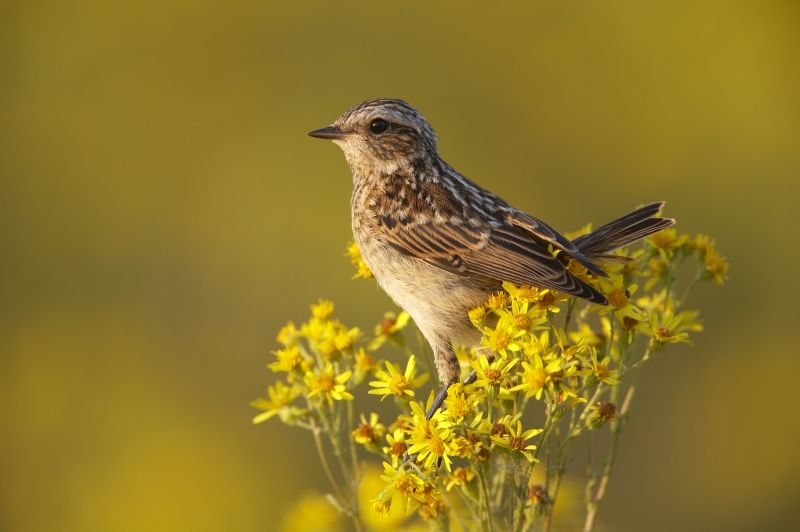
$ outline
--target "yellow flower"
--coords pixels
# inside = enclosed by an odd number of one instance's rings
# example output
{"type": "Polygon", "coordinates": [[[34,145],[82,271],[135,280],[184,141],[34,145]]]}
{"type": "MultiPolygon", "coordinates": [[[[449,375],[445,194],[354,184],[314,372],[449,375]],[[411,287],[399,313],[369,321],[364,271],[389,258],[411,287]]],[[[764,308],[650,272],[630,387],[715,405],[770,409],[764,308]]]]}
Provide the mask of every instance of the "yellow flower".
{"type": "Polygon", "coordinates": [[[297,417],[302,416],[306,411],[297,407],[290,406],[291,402],[300,395],[300,390],[293,386],[286,386],[283,382],[279,381],[267,388],[268,399],[259,398],[251,402],[251,406],[264,411],[254,417],[252,421],[256,424],[263,422],[278,414],[283,422],[290,424],[297,417]]]}
{"type": "Polygon", "coordinates": [[[580,343],[585,343],[586,345],[595,347],[605,342],[610,337],[610,320],[604,316],[601,320],[601,331],[596,331],[587,323],[583,321],[580,322],[577,331],[572,331],[568,333],[571,341],[577,344],[580,343]]]}
{"type": "Polygon", "coordinates": [[[390,496],[388,497],[378,498],[371,500],[371,515],[387,516],[391,510],[392,497],[390,496]]]}
{"type": "Polygon", "coordinates": [[[391,433],[386,435],[388,446],[383,447],[383,453],[391,456],[393,468],[397,468],[400,461],[406,454],[408,447],[405,440],[406,434],[405,430],[398,428],[391,433]]]}
{"type": "Polygon", "coordinates": [[[539,335],[531,334],[522,345],[523,345],[523,352],[529,357],[537,353],[542,355],[550,349],[550,330],[545,330],[539,335]]]}
{"type": "Polygon", "coordinates": [[[519,358],[511,358],[495,357],[491,364],[485,355],[480,355],[477,360],[470,362],[476,373],[476,379],[473,384],[475,388],[485,388],[488,394],[495,396],[504,391],[503,384],[506,380],[511,370],[518,362],[519,358]]]}
{"type": "Polygon", "coordinates": [[[454,423],[459,423],[467,416],[473,413],[481,400],[460,382],[450,385],[445,402],[446,410],[454,423]]]}
{"type": "Polygon", "coordinates": [[[408,453],[416,456],[416,461],[421,464],[424,469],[429,470],[437,468],[442,460],[447,470],[451,471],[451,462],[450,455],[455,454],[448,441],[452,438],[451,422],[447,420],[447,414],[441,410],[437,410],[431,418],[427,419],[421,405],[415,401],[411,401],[411,407],[413,416],[411,432],[408,441],[410,445],[408,453]]]}
{"type": "Polygon", "coordinates": [[[521,302],[514,299],[510,310],[501,310],[497,312],[501,319],[506,321],[511,324],[512,329],[518,329],[524,332],[528,332],[545,328],[543,324],[547,323],[547,312],[534,304],[532,304],[527,301],[521,302]]]}
{"type": "Polygon", "coordinates": [[[663,312],[666,310],[667,296],[667,290],[664,288],[657,292],[648,294],[636,300],[636,304],[643,309],[646,313],[651,314],[657,312],[663,312]]]}
{"type": "Polygon", "coordinates": [[[337,376],[332,365],[329,363],[319,373],[307,372],[304,380],[309,389],[308,397],[319,397],[325,400],[330,404],[335,400],[353,400],[353,395],[346,391],[345,383],[347,382],[352,374],[352,371],[345,371],[337,376]]]}
{"type": "Polygon", "coordinates": [[[485,327],[483,331],[484,335],[480,343],[496,353],[506,356],[508,351],[517,351],[521,350],[521,346],[516,340],[527,332],[516,327],[512,320],[505,317],[499,320],[495,328],[485,327]]]}
{"type": "Polygon", "coordinates": [[[710,250],[713,250],[715,246],[715,242],[707,235],[702,234],[698,234],[692,239],[688,239],[686,243],[689,248],[704,254],[710,250]]]}
{"type": "Polygon", "coordinates": [[[515,422],[508,421],[502,422],[506,429],[502,433],[491,436],[491,440],[494,446],[498,446],[520,454],[526,458],[529,462],[537,461],[530,451],[535,450],[536,446],[527,442],[533,437],[541,433],[542,429],[531,429],[523,432],[521,423],[518,415],[511,419],[515,422]]]}
{"type": "Polygon", "coordinates": [[[715,241],[706,235],[699,234],[693,239],[688,240],[687,247],[696,251],[703,262],[705,279],[712,279],[718,284],[723,284],[725,280],[729,265],[727,261],[716,249],[715,241]]]}
{"type": "Polygon", "coordinates": [[[293,322],[290,321],[280,329],[276,338],[278,342],[285,346],[289,346],[294,344],[301,333],[296,327],[293,322]]]}
{"type": "Polygon", "coordinates": [[[687,235],[678,235],[677,231],[673,228],[668,228],[653,234],[648,237],[648,240],[657,248],[666,251],[674,250],[681,247],[687,240],[687,235]]]}
{"type": "Polygon", "coordinates": [[[319,320],[325,320],[329,319],[332,315],[334,311],[335,307],[332,301],[323,299],[319,299],[317,303],[311,305],[311,311],[313,317],[319,320]]]}
{"type": "MultiPolygon", "coordinates": [[[[354,327],[349,329],[337,319],[320,319],[315,317],[302,325],[302,333],[307,338],[312,349],[322,355],[327,359],[335,359],[342,353],[350,351],[354,343],[360,336],[360,328],[354,327]]],[[[320,315],[325,315],[326,309],[321,306],[319,310],[320,315]]]]}
{"type": "Polygon", "coordinates": [[[658,344],[689,342],[689,332],[699,332],[704,329],[700,323],[695,321],[699,313],[695,311],[686,311],[673,315],[671,311],[667,311],[662,314],[653,314],[650,318],[649,326],[644,329],[645,333],[652,337],[658,344]]]}
{"type": "Polygon", "coordinates": [[[639,285],[633,284],[625,286],[624,277],[620,274],[611,274],[608,278],[600,279],[600,284],[608,300],[609,304],[604,307],[600,307],[599,314],[603,315],[611,312],[615,312],[619,314],[620,319],[625,316],[641,321],[644,317],[643,313],[630,302],[630,299],[637,289],[639,285]]]}
{"type": "Polygon", "coordinates": [[[298,346],[294,345],[274,352],[274,353],[278,360],[275,362],[269,364],[268,366],[272,371],[277,372],[283,371],[288,373],[294,371],[302,369],[302,363],[304,358],[298,346]]]}
{"type": "Polygon", "coordinates": [[[407,312],[403,311],[397,315],[392,312],[385,313],[383,319],[375,328],[375,333],[376,337],[368,344],[368,349],[374,351],[378,349],[388,340],[397,345],[403,345],[403,339],[400,333],[408,324],[410,320],[410,316],[407,312]]]}
{"type": "Polygon", "coordinates": [[[362,278],[366,279],[374,276],[366,264],[363,260],[359,247],[353,240],[347,246],[346,254],[350,259],[351,263],[356,267],[356,272],[352,279],[362,278]]]}
{"type": "Polygon", "coordinates": [[[354,373],[354,380],[355,384],[359,384],[363,382],[366,377],[376,371],[377,367],[377,363],[374,358],[365,351],[364,348],[359,348],[355,354],[354,373]]]}
{"type": "Polygon", "coordinates": [[[608,356],[604,357],[602,360],[598,361],[596,349],[592,349],[590,360],[590,367],[591,375],[598,381],[610,385],[614,385],[619,384],[619,371],[616,369],[612,370],[608,368],[612,359],[608,356]]]}
{"type": "MultiPolygon", "coordinates": [[[[515,285],[514,283],[504,282],[502,287],[511,295],[512,302],[519,304],[528,304],[532,307],[541,312],[548,311],[552,313],[558,313],[560,309],[557,304],[566,300],[565,296],[559,295],[556,291],[527,285],[515,285]]],[[[515,314],[519,312],[514,311],[515,314]]]]}
{"type": "Polygon", "coordinates": [[[415,509],[418,504],[416,500],[425,483],[416,473],[405,468],[402,464],[397,468],[383,461],[384,474],[380,477],[389,484],[384,492],[378,498],[378,500],[390,500],[396,492],[405,497],[407,513],[415,509]]]}
{"type": "Polygon", "coordinates": [[[726,276],[729,266],[727,260],[722,256],[718,254],[715,250],[711,249],[705,254],[704,261],[705,272],[707,277],[713,279],[716,284],[723,284],[727,278],[726,276]]]}
{"type": "Polygon", "coordinates": [[[355,442],[365,446],[369,450],[377,453],[379,449],[378,445],[386,433],[386,429],[384,425],[380,423],[377,413],[371,413],[368,421],[362,413],[360,417],[361,422],[358,426],[352,433],[353,438],[355,442]]]}
{"type": "Polygon", "coordinates": [[[482,305],[468,311],[468,316],[471,322],[476,328],[481,329],[485,326],[486,320],[486,307],[482,305]]]}
{"type": "Polygon", "coordinates": [[[489,457],[489,450],[483,439],[478,431],[470,429],[465,432],[463,436],[457,436],[452,439],[452,447],[454,455],[472,462],[477,461],[486,461],[489,457]]]}
{"type": "Polygon", "coordinates": [[[519,285],[509,282],[503,282],[503,287],[513,300],[522,303],[534,303],[538,301],[540,297],[540,288],[528,285],[519,285]]]}
{"type": "Polygon", "coordinates": [[[531,358],[533,363],[525,362],[522,363],[524,370],[521,376],[521,383],[510,390],[515,391],[524,390],[527,397],[535,396],[537,400],[541,399],[542,392],[547,388],[552,391],[555,383],[565,376],[562,358],[553,358],[545,367],[542,357],[538,354],[534,354],[531,358]]]}
{"type": "Polygon", "coordinates": [[[567,270],[573,275],[579,279],[587,283],[592,284],[594,283],[595,279],[588,273],[588,269],[577,261],[571,258],[567,264],[567,270]]]}
{"type": "Polygon", "coordinates": [[[360,331],[358,327],[354,327],[348,330],[347,330],[342,327],[336,331],[333,337],[333,343],[337,351],[345,351],[351,348],[354,342],[360,335],[360,331]]]}
{"type": "Polygon", "coordinates": [[[472,481],[476,476],[475,470],[471,467],[462,467],[460,468],[456,468],[453,472],[445,481],[445,487],[447,491],[451,491],[454,486],[464,487],[472,481]]]}
{"type": "Polygon", "coordinates": [[[486,301],[485,305],[488,309],[496,311],[503,309],[508,305],[510,300],[508,294],[505,292],[496,292],[491,295],[486,301]]]}
{"type": "Polygon", "coordinates": [[[573,342],[570,342],[564,329],[554,328],[553,335],[555,338],[557,346],[560,351],[560,357],[568,364],[576,363],[583,359],[587,353],[591,351],[591,347],[583,338],[573,342]]]}
{"type": "Polygon", "coordinates": [[[585,420],[585,424],[589,429],[594,430],[599,428],[609,421],[612,421],[616,416],[616,407],[614,403],[610,402],[599,402],[591,407],[585,420]]]}
{"type": "Polygon", "coordinates": [[[666,258],[659,256],[648,261],[647,268],[643,273],[643,275],[647,280],[644,287],[645,291],[649,291],[656,283],[660,281],[665,282],[670,270],[670,263],[666,258]]]}
{"type": "Polygon", "coordinates": [[[387,371],[380,370],[376,371],[376,376],[379,380],[369,382],[369,386],[375,388],[367,393],[382,396],[382,400],[389,395],[393,395],[401,398],[414,397],[414,388],[418,387],[428,379],[426,373],[419,377],[415,377],[415,356],[411,355],[409,359],[404,373],[401,374],[398,367],[388,361],[385,363],[387,371]]]}

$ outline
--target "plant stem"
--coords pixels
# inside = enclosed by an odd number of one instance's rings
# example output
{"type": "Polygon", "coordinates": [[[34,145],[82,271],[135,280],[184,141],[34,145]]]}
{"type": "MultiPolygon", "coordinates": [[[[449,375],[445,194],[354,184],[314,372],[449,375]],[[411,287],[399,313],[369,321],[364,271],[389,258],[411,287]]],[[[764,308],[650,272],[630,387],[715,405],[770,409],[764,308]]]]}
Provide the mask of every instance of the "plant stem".
{"type": "Polygon", "coordinates": [[[357,531],[362,529],[358,513],[357,498],[354,479],[350,477],[341,449],[341,443],[339,439],[339,434],[333,430],[330,420],[324,411],[324,405],[320,405],[318,412],[325,431],[328,435],[334,453],[340,466],[343,478],[349,489],[347,497],[342,497],[343,506],[347,508],[348,514],[352,516],[357,531]]]}
{"type": "MultiPolygon", "coordinates": [[[[350,455],[353,468],[353,475],[354,485],[353,487],[354,493],[357,489],[359,480],[361,476],[360,469],[360,463],[358,460],[354,439],[352,437],[348,437],[350,451],[350,455]]],[[[354,426],[353,421],[353,409],[352,402],[348,400],[347,406],[348,430],[354,426]]]]}
{"type": "Polygon", "coordinates": [[[343,508],[347,506],[347,500],[344,496],[342,491],[331,470],[325,454],[319,434],[320,431],[318,427],[313,427],[312,432],[318,454],[325,473],[335,492],[340,504],[343,508]]]}
{"type": "Polygon", "coordinates": [[[617,453],[620,435],[628,413],[635,390],[635,386],[631,385],[626,392],[618,418],[613,428],[613,432],[611,445],[608,456],[604,465],[602,475],[599,481],[597,490],[592,498],[588,501],[586,518],[584,526],[584,532],[591,532],[594,526],[597,512],[605,494],[617,453]]]}
{"type": "Polygon", "coordinates": [[[484,473],[481,469],[478,470],[478,474],[482,495],[481,497],[486,515],[487,520],[486,523],[486,527],[489,532],[493,532],[493,527],[491,510],[489,504],[489,495],[488,490],[485,479],[484,473]]]}

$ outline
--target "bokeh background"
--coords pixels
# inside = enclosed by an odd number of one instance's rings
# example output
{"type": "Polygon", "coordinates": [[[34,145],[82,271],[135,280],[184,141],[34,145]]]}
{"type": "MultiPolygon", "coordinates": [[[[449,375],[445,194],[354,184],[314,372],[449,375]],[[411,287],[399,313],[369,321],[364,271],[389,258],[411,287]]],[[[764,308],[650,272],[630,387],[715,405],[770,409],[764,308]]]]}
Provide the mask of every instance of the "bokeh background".
{"type": "Polygon", "coordinates": [[[722,290],[704,284],[695,300],[707,326],[693,348],[671,349],[646,371],[600,522],[609,530],[797,530],[800,464],[798,448],[797,229],[797,181],[800,171],[800,8],[796,1],[541,1],[474,9],[463,3],[303,2],[176,0],[56,2],[4,1],[0,6],[0,435],[0,529],[11,531],[268,531],[277,529],[286,509],[304,495],[326,489],[309,436],[273,422],[253,427],[249,403],[274,379],[265,368],[277,329],[289,318],[304,319],[308,305],[322,295],[336,300],[342,319],[368,329],[392,303],[370,282],[350,282],[351,267],[342,255],[349,236],[350,171],[336,146],[307,138],[306,131],[328,124],[350,105],[371,97],[402,97],[421,109],[438,130],[444,157],[462,172],[565,231],[609,219],[644,201],[664,199],[682,231],[711,233],[731,262],[730,281],[722,290]]]}

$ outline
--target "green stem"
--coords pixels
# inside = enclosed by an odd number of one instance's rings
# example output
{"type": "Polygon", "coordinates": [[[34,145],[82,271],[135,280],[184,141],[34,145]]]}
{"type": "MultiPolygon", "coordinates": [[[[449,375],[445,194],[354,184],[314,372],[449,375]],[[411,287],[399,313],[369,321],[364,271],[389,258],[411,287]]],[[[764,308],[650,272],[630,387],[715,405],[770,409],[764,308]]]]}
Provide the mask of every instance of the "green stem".
{"type": "Polygon", "coordinates": [[[676,310],[681,307],[690,293],[696,285],[702,278],[703,269],[698,268],[695,276],[685,290],[680,299],[676,300],[675,306],[676,310]]]}
{"type": "Polygon", "coordinates": [[[493,532],[493,526],[491,510],[489,504],[489,495],[488,490],[485,479],[484,472],[482,471],[483,467],[478,470],[478,475],[482,494],[481,498],[487,520],[485,524],[486,524],[486,528],[489,532],[493,532]]]}
{"type": "Polygon", "coordinates": [[[347,500],[344,495],[330,468],[329,464],[325,455],[321,440],[319,436],[319,429],[317,426],[312,432],[319,457],[325,473],[336,494],[336,495],[342,508],[346,508],[348,504],[347,500]]]}
{"type": "MultiPolygon", "coordinates": [[[[353,476],[354,484],[353,489],[355,493],[357,491],[358,483],[361,477],[360,467],[360,463],[358,459],[354,440],[352,437],[348,437],[350,452],[350,456],[353,469],[353,476]]],[[[348,430],[352,429],[354,425],[353,422],[353,408],[352,401],[348,401],[347,406],[348,430]]]]}
{"type": "Polygon", "coordinates": [[[344,481],[348,485],[350,494],[347,498],[343,499],[348,512],[353,515],[357,531],[362,529],[358,515],[357,496],[355,490],[355,484],[348,471],[342,451],[338,433],[334,431],[330,420],[327,416],[324,410],[324,403],[318,409],[321,422],[333,449],[334,456],[336,457],[340,467],[344,481]]]}
{"type": "MultiPolygon", "coordinates": [[[[472,517],[476,523],[482,521],[478,513],[477,515],[474,505],[475,501],[469,496],[465,493],[465,489],[457,486],[456,492],[464,505],[469,511],[472,517]]],[[[467,530],[467,528],[463,528],[462,530],[467,530]]],[[[478,505],[480,504],[478,501],[478,505]]]]}

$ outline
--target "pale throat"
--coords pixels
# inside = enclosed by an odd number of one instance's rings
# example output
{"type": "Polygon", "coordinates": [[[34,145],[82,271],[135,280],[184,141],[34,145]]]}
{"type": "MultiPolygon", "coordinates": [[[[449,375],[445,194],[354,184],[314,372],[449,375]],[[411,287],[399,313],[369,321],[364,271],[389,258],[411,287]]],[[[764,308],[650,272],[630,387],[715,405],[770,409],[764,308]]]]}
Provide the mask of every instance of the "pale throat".
{"type": "Polygon", "coordinates": [[[365,178],[379,180],[402,171],[408,170],[411,166],[409,161],[404,157],[385,159],[365,154],[359,147],[353,146],[346,142],[341,142],[334,141],[342,150],[345,156],[346,160],[352,171],[354,183],[365,178]]]}

